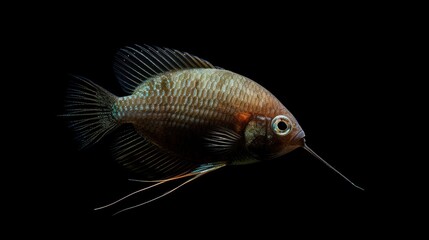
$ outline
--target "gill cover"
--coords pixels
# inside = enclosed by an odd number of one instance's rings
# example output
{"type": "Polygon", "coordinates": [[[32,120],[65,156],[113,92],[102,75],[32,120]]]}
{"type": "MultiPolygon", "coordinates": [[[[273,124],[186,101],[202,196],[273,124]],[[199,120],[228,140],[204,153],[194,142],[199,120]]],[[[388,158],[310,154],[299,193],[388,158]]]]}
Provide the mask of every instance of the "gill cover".
{"type": "Polygon", "coordinates": [[[283,115],[279,115],[273,118],[261,116],[257,116],[250,120],[245,129],[245,144],[247,149],[252,155],[254,157],[259,160],[265,160],[274,158],[284,154],[286,147],[287,149],[288,140],[289,138],[285,136],[292,132],[293,125],[289,118],[283,115]]]}

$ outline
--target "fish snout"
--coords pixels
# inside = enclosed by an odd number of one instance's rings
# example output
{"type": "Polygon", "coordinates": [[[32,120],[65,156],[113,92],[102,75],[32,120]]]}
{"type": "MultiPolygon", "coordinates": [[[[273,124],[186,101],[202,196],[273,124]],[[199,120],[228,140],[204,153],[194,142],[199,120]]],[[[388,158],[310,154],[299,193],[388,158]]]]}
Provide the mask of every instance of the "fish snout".
{"type": "Polygon", "coordinates": [[[305,145],[305,132],[302,130],[299,131],[299,132],[295,134],[295,136],[291,139],[290,144],[292,145],[296,145],[301,147],[305,145]]]}

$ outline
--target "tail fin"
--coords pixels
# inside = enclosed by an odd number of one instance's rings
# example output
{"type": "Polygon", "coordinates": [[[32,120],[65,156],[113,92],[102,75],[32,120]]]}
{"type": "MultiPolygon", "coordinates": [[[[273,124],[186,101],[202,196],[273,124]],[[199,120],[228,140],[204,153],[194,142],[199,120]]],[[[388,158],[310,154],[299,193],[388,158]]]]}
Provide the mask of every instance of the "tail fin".
{"type": "Polygon", "coordinates": [[[78,81],[73,81],[68,91],[65,108],[67,113],[60,115],[69,118],[70,122],[70,127],[76,132],[76,138],[81,145],[81,148],[84,148],[99,141],[104,136],[118,126],[112,111],[113,105],[117,98],[116,96],[86,78],[75,76],[78,81]]]}

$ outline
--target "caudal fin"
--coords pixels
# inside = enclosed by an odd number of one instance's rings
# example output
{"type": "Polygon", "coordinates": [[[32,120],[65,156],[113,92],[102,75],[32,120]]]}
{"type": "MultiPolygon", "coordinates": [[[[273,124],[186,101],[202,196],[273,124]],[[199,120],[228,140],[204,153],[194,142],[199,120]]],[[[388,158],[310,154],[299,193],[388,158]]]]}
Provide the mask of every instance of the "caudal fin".
{"type": "Polygon", "coordinates": [[[76,138],[80,144],[81,148],[84,148],[99,141],[104,136],[118,126],[118,124],[114,117],[112,109],[117,97],[103,88],[85,78],[76,76],[76,81],[72,82],[67,95],[65,108],[66,112],[62,116],[69,118],[70,126],[76,133],[76,138]]]}

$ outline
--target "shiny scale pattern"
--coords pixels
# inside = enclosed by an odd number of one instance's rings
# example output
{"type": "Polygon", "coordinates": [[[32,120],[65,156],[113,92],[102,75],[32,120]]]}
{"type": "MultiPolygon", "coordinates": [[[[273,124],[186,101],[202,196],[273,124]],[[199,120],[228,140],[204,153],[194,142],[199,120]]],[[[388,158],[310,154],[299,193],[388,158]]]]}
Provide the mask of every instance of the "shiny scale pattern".
{"type": "Polygon", "coordinates": [[[180,128],[194,128],[200,126],[226,124],[232,123],[237,112],[247,112],[255,114],[273,115],[279,105],[275,98],[267,91],[256,83],[242,76],[225,70],[213,69],[191,69],[167,73],[143,82],[132,95],[119,98],[116,104],[117,118],[121,121],[137,124],[141,123],[142,127],[147,130],[169,127],[180,128]],[[154,124],[150,124],[152,120],[154,124]]]}

